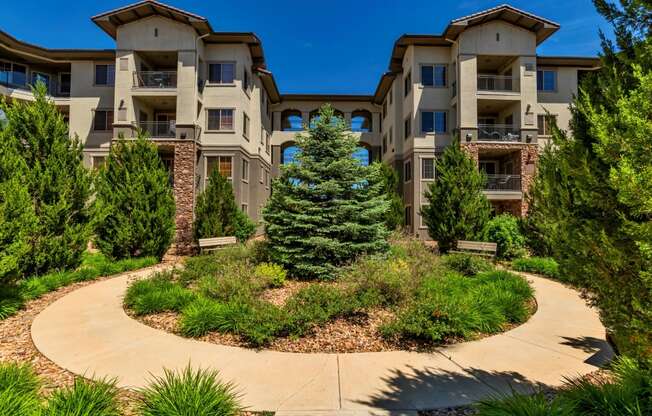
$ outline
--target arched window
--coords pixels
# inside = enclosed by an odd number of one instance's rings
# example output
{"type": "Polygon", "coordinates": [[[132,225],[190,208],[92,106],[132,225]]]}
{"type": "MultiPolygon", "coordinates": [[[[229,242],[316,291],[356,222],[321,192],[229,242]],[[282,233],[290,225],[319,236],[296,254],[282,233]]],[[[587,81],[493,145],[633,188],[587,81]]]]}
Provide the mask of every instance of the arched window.
{"type": "MultiPolygon", "coordinates": [[[[318,120],[319,120],[319,109],[315,109],[309,113],[310,127],[313,128],[318,120]]],[[[344,120],[344,113],[336,109],[334,109],[334,117],[331,121],[332,126],[333,125],[337,122],[337,118],[344,120]]]]}
{"type": "Polygon", "coordinates": [[[289,109],[285,110],[281,113],[281,123],[282,131],[303,131],[303,123],[301,111],[289,109]]]}
{"type": "Polygon", "coordinates": [[[299,150],[297,146],[293,144],[287,146],[282,149],[281,160],[281,164],[287,164],[296,162],[295,157],[299,150]]]}
{"type": "Polygon", "coordinates": [[[353,153],[353,157],[359,161],[361,165],[366,166],[368,166],[371,162],[371,154],[370,150],[366,147],[365,146],[361,146],[357,148],[357,150],[353,153]]]}
{"type": "Polygon", "coordinates": [[[351,124],[351,130],[354,132],[372,132],[372,116],[370,111],[364,110],[357,110],[352,113],[351,124]]]}

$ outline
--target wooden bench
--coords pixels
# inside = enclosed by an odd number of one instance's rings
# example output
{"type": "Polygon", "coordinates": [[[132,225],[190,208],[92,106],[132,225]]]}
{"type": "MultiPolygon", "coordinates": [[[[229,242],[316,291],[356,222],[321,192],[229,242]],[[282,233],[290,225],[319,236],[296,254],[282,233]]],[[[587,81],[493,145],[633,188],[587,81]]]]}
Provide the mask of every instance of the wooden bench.
{"type": "Polygon", "coordinates": [[[233,245],[237,243],[237,240],[235,236],[228,236],[226,237],[220,237],[200,239],[198,240],[200,252],[216,250],[229,245],[233,245]]]}
{"type": "Polygon", "coordinates": [[[457,243],[457,250],[452,251],[450,252],[457,253],[461,253],[470,254],[488,257],[495,257],[497,250],[497,243],[485,242],[468,241],[458,240],[457,243]]]}

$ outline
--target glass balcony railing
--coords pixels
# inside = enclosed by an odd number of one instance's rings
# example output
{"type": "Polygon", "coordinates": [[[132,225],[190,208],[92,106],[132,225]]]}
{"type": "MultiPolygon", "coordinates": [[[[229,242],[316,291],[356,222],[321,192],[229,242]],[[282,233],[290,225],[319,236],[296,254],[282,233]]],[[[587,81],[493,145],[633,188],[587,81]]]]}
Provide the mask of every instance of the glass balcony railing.
{"type": "Polygon", "coordinates": [[[151,138],[155,139],[158,138],[176,138],[176,121],[141,121],[137,123],[137,127],[145,133],[151,138]]]}
{"type": "Polygon", "coordinates": [[[7,72],[0,71],[0,85],[10,88],[20,90],[31,91],[31,87],[36,85],[39,80],[44,83],[47,90],[47,94],[53,97],[70,97],[70,83],[59,83],[52,79],[48,80],[46,79],[42,79],[32,82],[28,82],[23,73],[18,75],[7,72]]]}
{"type": "Polygon", "coordinates": [[[177,84],[177,71],[134,71],[134,87],[139,88],[176,88],[177,84]]]}
{"type": "Polygon", "coordinates": [[[521,137],[520,135],[520,131],[515,125],[485,124],[478,124],[478,141],[491,141],[514,142],[520,142],[521,137]]]}
{"type": "Polygon", "coordinates": [[[487,191],[521,191],[521,175],[501,174],[493,174],[491,175],[486,175],[487,181],[484,188],[487,191]]]}
{"type": "Polygon", "coordinates": [[[477,80],[477,91],[484,91],[507,92],[519,92],[519,79],[515,77],[509,76],[495,75],[479,74],[477,80]]]}

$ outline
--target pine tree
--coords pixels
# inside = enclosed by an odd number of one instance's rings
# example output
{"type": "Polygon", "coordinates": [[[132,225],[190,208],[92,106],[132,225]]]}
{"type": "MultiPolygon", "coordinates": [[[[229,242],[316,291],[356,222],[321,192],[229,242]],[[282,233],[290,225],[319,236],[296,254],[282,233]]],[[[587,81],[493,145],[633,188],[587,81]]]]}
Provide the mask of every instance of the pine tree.
{"type": "Polygon", "coordinates": [[[91,233],[89,199],[91,194],[92,175],[83,165],[83,148],[77,137],[70,138],[67,126],[55,105],[45,97],[47,90],[44,84],[39,82],[33,90],[35,100],[31,102],[2,102],[1,107],[7,118],[6,125],[2,131],[3,150],[2,155],[4,169],[9,165],[18,170],[0,172],[0,178],[5,196],[2,202],[5,209],[25,209],[24,213],[4,211],[2,215],[11,223],[2,225],[3,232],[14,233],[17,239],[9,243],[4,238],[0,252],[6,253],[13,252],[12,256],[19,257],[16,261],[8,260],[11,268],[23,275],[39,275],[54,270],[75,268],[79,265],[91,233]],[[29,245],[28,255],[24,255],[25,243],[29,245]],[[23,238],[28,232],[30,238],[23,238]]]}
{"type": "Polygon", "coordinates": [[[383,191],[383,182],[377,165],[363,166],[352,156],[358,145],[357,139],[346,132],[344,121],[334,115],[334,111],[330,105],[324,105],[320,110],[318,119],[306,134],[297,135],[296,144],[299,149],[295,162],[282,167],[280,177],[274,181],[271,198],[263,211],[271,257],[286,268],[297,278],[312,279],[331,279],[336,277],[337,267],[342,265],[365,253],[383,252],[389,247],[386,240],[388,233],[383,221],[390,206],[383,191]]]}
{"type": "Polygon", "coordinates": [[[255,225],[244,212],[237,207],[231,183],[221,174],[217,168],[211,172],[206,190],[198,196],[195,211],[195,220],[193,226],[193,235],[194,239],[228,236],[236,236],[239,241],[245,241],[252,236],[255,231],[255,225]]]}
{"type": "Polygon", "coordinates": [[[175,226],[175,202],[168,172],[158,154],[157,147],[140,132],[135,141],[118,140],[112,147],[105,167],[101,169],[97,183],[97,198],[96,202],[97,216],[95,243],[102,253],[112,258],[118,259],[141,256],[154,256],[161,258],[169,248],[174,238],[175,226]]]}
{"type": "Polygon", "coordinates": [[[617,47],[603,37],[602,69],[582,82],[580,95],[572,107],[571,135],[556,128],[553,137],[553,146],[546,149],[541,156],[532,193],[533,227],[559,262],[563,275],[584,289],[591,303],[599,308],[602,319],[622,352],[652,364],[652,100],[652,46],[649,26],[641,26],[645,21],[649,25],[652,7],[649,2],[623,0],[620,7],[602,0],[595,0],[598,10],[614,24],[617,47]]]}
{"type": "Polygon", "coordinates": [[[480,234],[489,218],[491,210],[489,202],[482,191],[485,181],[484,177],[477,167],[475,162],[461,149],[459,141],[455,140],[451,145],[447,146],[441,159],[437,161],[437,172],[436,177],[427,190],[425,196],[429,203],[421,209],[422,218],[427,226],[430,237],[437,241],[439,249],[443,254],[454,248],[457,240],[465,240],[472,239],[480,234]]]}
{"type": "Polygon", "coordinates": [[[390,204],[390,207],[385,219],[385,224],[388,230],[396,230],[404,225],[404,205],[401,197],[399,193],[399,176],[397,171],[391,165],[382,162],[379,167],[384,185],[384,191],[390,204]]]}

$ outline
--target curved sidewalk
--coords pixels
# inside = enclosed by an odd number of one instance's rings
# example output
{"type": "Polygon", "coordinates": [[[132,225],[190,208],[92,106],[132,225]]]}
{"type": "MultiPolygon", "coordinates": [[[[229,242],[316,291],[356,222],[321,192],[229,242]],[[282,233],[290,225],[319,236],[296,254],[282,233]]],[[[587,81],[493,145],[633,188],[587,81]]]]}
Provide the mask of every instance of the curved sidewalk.
{"type": "Polygon", "coordinates": [[[117,377],[120,386],[134,388],[145,386],[151,374],[160,375],[163,368],[183,368],[190,362],[195,367],[218,368],[223,378],[235,382],[243,395],[243,403],[252,410],[278,411],[277,415],[338,415],[389,414],[416,415],[416,410],[464,405],[495,393],[560,385],[565,377],[573,377],[591,372],[612,357],[611,349],[604,339],[605,332],[594,310],[588,308],[576,292],[556,282],[526,274],[536,291],[538,311],[528,322],[508,332],[480,340],[441,348],[433,353],[391,352],[336,354],[302,354],[252,350],[218,345],[186,339],[148,327],[128,317],[122,307],[122,298],[129,281],[152,271],[141,271],[86,286],[56,301],[37,316],[32,325],[32,338],[39,351],[60,366],[78,374],[99,377],[117,377]]]}

